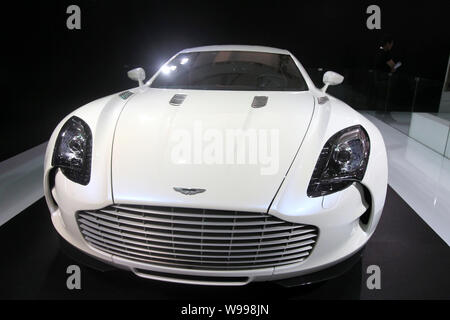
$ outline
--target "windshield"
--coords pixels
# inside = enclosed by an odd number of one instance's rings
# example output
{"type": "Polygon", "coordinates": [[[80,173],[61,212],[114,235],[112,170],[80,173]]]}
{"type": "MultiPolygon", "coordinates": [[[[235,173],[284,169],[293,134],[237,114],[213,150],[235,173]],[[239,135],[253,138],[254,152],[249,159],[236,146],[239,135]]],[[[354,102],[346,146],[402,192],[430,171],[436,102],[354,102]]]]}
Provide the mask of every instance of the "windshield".
{"type": "Polygon", "coordinates": [[[163,67],[161,71],[151,84],[151,88],[186,89],[219,90],[241,90],[264,91],[302,91],[309,90],[299,70],[290,55],[259,52],[241,51],[207,51],[205,52],[192,52],[179,54],[168,64],[163,67]]]}

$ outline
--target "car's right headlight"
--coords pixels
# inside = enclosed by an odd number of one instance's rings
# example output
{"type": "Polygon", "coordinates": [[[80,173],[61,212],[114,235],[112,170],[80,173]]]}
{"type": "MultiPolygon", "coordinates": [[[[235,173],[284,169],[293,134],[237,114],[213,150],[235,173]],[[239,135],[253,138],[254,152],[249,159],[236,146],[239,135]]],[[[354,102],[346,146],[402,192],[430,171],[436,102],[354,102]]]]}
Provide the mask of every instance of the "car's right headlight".
{"type": "Polygon", "coordinates": [[[344,189],[351,185],[353,182],[362,180],[366,170],[369,157],[370,145],[368,134],[362,126],[358,125],[341,130],[329,139],[323,148],[318,159],[307,190],[308,197],[315,197],[327,195],[344,189]]]}
{"type": "Polygon", "coordinates": [[[92,149],[92,135],[89,126],[81,119],[73,115],[62,127],[57,137],[53,153],[52,162],[52,166],[60,168],[63,174],[70,180],[83,185],[87,185],[90,180],[92,149]]]}

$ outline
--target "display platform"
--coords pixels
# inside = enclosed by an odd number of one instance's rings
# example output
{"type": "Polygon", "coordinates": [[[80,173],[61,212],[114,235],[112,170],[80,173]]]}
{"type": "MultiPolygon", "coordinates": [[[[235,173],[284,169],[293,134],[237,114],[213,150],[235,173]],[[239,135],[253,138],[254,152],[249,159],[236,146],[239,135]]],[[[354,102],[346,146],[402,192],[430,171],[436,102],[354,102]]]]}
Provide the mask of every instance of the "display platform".
{"type": "Polygon", "coordinates": [[[285,288],[273,283],[256,283],[241,287],[217,287],[180,285],[149,280],[138,278],[131,273],[120,271],[99,272],[82,265],[68,257],[60,250],[58,237],[51,223],[49,214],[44,199],[40,200],[4,225],[0,230],[0,238],[3,252],[0,265],[0,299],[172,299],[247,299],[251,298],[274,299],[450,299],[450,279],[448,275],[450,268],[450,252],[445,242],[389,187],[384,212],[376,232],[366,247],[363,257],[351,270],[339,277],[319,284],[290,288],[285,288]],[[66,288],[67,266],[77,263],[81,268],[81,290],[70,290],[66,288]],[[379,266],[381,273],[381,289],[368,290],[366,283],[368,278],[367,268],[372,265],[379,266]]]}

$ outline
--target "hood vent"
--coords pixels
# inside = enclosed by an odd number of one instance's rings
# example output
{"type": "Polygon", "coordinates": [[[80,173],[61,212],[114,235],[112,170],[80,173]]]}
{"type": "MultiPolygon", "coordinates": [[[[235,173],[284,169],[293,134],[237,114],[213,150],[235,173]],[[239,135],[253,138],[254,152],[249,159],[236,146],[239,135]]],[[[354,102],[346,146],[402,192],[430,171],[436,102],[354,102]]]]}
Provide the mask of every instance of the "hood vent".
{"type": "Polygon", "coordinates": [[[329,98],[326,96],[321,96],[323,97],[318,97],[318,104],[322,105],[329,101],[329,98]]]}
{"type": "Polygon", "coordinates": [[[119,96],[124,100],[128,99],[132,94],[133,96],[133,92],[129,91],[126,91],[119,94],[119,96]]]}
{"type": "Polygon", "coordinates": [[[176,106],[180,106],[184,101],[187,96],[186,94],[175,94],[171,99],[169,102],[171,105],[176,106]]]}
{"type": "Polygon", "coordinates": [[[260,108],[266,106],[268,99],[268,97],[266,96],[255,96],[254,98],[251,106],[254,108],[260,108]]]}

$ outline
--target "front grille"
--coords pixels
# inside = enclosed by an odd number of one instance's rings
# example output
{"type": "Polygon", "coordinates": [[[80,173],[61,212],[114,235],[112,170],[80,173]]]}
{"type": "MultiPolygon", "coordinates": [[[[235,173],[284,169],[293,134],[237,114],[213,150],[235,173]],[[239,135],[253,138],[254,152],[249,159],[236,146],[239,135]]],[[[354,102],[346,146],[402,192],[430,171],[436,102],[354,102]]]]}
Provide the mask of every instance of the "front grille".
{"type": "Polygon", "coordinates": [[[309,256],[317,240],[318,229],[313,226],[287,222],[264,213],[182,208],[126,205],[114,205],[100,210],[77,212],[77,219],[80,230],[85,240],[95,248],[116,256],[153,265],[181,268],[224,270],[252,269],[278,266],[300,262],[309,256]]]}

